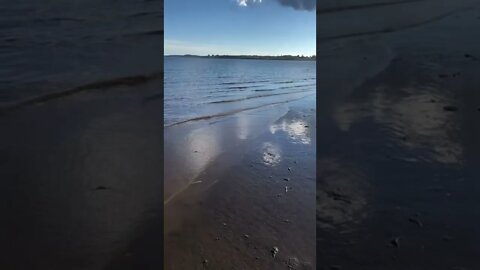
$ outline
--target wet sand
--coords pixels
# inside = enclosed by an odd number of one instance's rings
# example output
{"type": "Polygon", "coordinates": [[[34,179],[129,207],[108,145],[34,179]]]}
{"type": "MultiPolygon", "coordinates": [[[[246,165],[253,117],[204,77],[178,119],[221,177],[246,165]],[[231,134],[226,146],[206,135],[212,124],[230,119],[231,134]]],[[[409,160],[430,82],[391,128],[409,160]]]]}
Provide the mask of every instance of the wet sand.
{"type": "Polygon", "coordinates": [[[107,89],[96,89],[13,110],[3,111],[0,115],[1,134],[0,147],[2,154],[0,162],[1,188],[1,210],[3,214],[0,225],[0,239],[3,244],[1,249],[0,268],[5,269],[104,269],[120,256],[124,256],[126,249],[143,228],[143,224],[155,216],[161,217],[163,184],[162,127],[159,123],[162,110],[160,101],[145,103],[146,98],[157,92],[163,80],[157,80],[132,86],[114,87],[107,89]]]}
{"type": "Polygon", "coordinates": [[[0,221],[0,269],[73,269],[105,269],[120,257],[149,219],[155,216],[162,216],[163,171],[162,138],[162,88],[163,83],[162,42],[163,38],[162,23],[163,5],[161,1],[120,2],[116,1],[83,1],[74,3],[58,0],[43,2],[27,0],[0,4],[2,19],[0,34],[0,207],[2,214],[0,221]]]}
{"type": "Polygon", "coordinates": [[[464,9],[475,2],[466,1],[434,3],[429,1],[344,10],[319,15],[319,39],[325,38],[319,49],[318,73],[326,75],[317,77],[318,91],[317,192],[317,269],[478,269],[480,246],[478,225],[480,213],[476,206],[480,203],[478,177],[479,146],[478,141],[479,130],[477,123],[480,116],[479,71],[480,39],[474,33],[480,32],[480,10],[477,5],[470,9],[464,9]],[[348,28],[346,24],[337,32],[322,21],[333,20],[347,17],[364,23],[348,28]],[[417,7],[428,6],[428,12],[417,7]],[[329,38],[334,31],[338,37],[329,38]]]}
{"type": "Polygon", "coordinates": [[[315,269],[315,101],[314,95],[292,102],[274,105],[234,115],[226,118],[200,122],[165,130],[166,159],[165,184],[165,256],[164,269],[272,269],[294,267],[298,269],[315,269]],[[169,181],[175,181],[173,175],[185,175],[185,171],[197,171],[190,179],[190,184],[172,197],[168,196],[169,181]],[[181,162],[175,157],[184,154],[184,147],[188,149],[190,157],[181,162]],[[274,246],[280,250],[274,258],[271,253],[274,246]],[[172,138],[188,138],[179,142],[172,138]],[[176,152],[166,150],[175,148],[176,152]]]}

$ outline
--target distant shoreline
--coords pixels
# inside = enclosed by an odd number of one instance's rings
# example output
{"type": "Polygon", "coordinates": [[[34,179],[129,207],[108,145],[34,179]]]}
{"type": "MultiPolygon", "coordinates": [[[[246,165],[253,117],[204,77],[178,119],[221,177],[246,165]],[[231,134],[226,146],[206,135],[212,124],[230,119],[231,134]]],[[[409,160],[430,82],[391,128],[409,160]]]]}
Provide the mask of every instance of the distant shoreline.
{"type": "Polygon", "coordinates": [[[302,56],[296,55],[298,56],[291,55],[273,56],[269,56],[247,55],[210,55],[206,56],[192,55],[165,55],[165,57],[180,57],[201,58],[205,58],[228,59],[238,59],[261,60],[289,60],[312,61],[316,61],[316,56],[302,56]]]}

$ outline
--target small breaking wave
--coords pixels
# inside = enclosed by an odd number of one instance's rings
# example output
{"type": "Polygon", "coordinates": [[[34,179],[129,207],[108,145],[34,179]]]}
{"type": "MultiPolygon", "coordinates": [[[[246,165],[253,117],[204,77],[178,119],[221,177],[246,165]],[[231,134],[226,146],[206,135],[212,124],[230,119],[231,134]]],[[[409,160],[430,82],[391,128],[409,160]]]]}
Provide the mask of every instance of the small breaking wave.
{"type": "Polygon", "coordinates": [[[163,77],[163,72],[154,73],[145,75],[138,75],[122,77],[109,80],[100,81],[94,82],[58,92],[50,93],[38,96],[25,100],[12,104],[0,107],[0,111],[4,111],[8,110],[17,109],[28,106],[46,102],[70,96],[84,92],[94,90],[103,90],[115,87],[124,86],[132,86],[146,83],[153,80],[158,79],[163,77]]]}
{"type": "Polygon", "coordinates": [[[308,96],[312,95],[313,94],[308,94],[298,98],[285,100],[271,103],[263,104],[256,106],[250,107],[234,110],[223,112],[217,114],[207,115],[191,118],[177,122],[166,125],[163,127],[170,127],[175,126],[186,123],[191,122],[203,120],[206,120],[214,118],[227,116],[246,111],[257,109],[264,107],[276,105],[290,102],[302,99],[308,96]]]}
{"type": "Polygon", "coordinates": [[[250,96],[242,98],[226,100],[214,101],[208,103],[210,104],[228,103],[242,101],[252,99],[267,97],[273,96],[284,95],[294,94],[311,91],[313,90],[309,89],[308,90],[304,90],[291,92],[287,92],[271,94],[258,95],[250,96]]]}
{"type": "Polygon", "coordinates": [[[239,82],[227,82],[219,83],[219,85],[228,85],[243,84],[256,83],[260,83],[269,82],[269,80],[261,80],[257,81],[253,81],[239,82]]]}

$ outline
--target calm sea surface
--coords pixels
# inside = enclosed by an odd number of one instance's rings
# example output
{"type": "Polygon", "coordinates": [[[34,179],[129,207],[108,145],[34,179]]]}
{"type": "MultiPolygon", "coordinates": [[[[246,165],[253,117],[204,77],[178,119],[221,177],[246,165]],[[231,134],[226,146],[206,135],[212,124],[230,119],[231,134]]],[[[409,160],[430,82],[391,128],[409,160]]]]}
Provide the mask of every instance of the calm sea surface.
{"type": "Polygon", "coordinates": [[[253,60],[233,59],[213,59],[189,57],[179,57],[171,56],[164,58],[164,125],[168,126],[188,121],[231,114],[241,111],[289,101],[315,94],[316,86],[316,61],[253,60]]]}
{"type": "Polygon", "coordinates": [[[131,76],[136,76],[161,71],[160,60],[162,56],[161,48],[161,23],[163,10],[161,1],[151,0],[130,1],[126,0],[84,0],[80,1],[60,0],[48,0],[44,1],[28,0],[11,1],[0,0],[0,106],[43,95],[54,92],[60,92],[87,84],[131,76]]]}

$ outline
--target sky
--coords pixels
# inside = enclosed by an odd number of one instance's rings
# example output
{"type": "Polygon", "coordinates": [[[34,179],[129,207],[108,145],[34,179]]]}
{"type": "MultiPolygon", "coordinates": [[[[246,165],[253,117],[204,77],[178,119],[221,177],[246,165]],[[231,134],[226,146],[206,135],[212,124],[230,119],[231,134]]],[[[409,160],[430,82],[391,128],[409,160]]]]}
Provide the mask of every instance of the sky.
{"type": "Polygon", "coordinates": [[[316,31],[315,0],[164,0],[164,55],[181,55],[185,54],[204,55],[212,54],[245,55],[314,55],[316,50],[316,31]]]}

